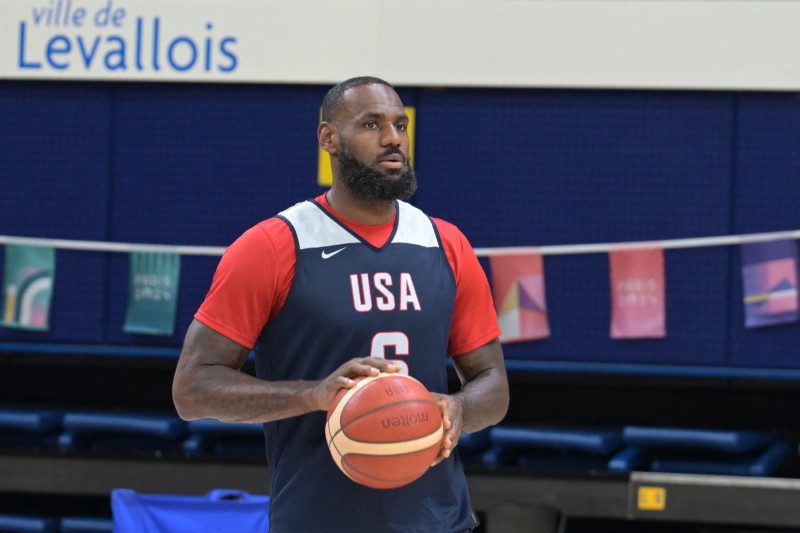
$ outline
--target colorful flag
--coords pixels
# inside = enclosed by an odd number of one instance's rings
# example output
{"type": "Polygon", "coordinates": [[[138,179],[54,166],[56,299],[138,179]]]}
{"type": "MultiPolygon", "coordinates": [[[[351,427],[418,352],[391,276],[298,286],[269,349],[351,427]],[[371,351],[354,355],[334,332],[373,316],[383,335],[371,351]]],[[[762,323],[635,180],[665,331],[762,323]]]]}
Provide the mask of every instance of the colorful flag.
{"type": "Polygon", "coordinates": [[[752,328],[783,324],[798,321],[797,256],[797,248],[795,240],[778,240],[763,242],[742,244],[740,248],[741,257],[745,315],[745,327],[752,328]]]}
{"type": "Polygon", "coordinates": [[[609,255],[612,305],[610,336],[615,339],[634,338],[661,338],[666,336],[664,256],[661,248],[648,249],[610,250],[609,255]]]}
{"type": "Polygon", "coordinates": [[[5,250],[4,291],[4,301],[3,326],[10,328],[45,331],[49,330],[49,318],[55,270],[55,251],[51,246],[7,245],[5,250]]]}
{"type": "Polygon", "coordinates": [[[500,338],[501,342],[523,341],[546,338],[550,335],[546,306],[544,272],[542,255],[536,253],[523,255],[494,255],[489,257],[494,301],[502,334],[500,338]]]}
{"type": "Polygon", "coordinates": [[[180,255],[175,253],[133,252],[130,256],[128,304],[124,327],[124,332],[156,335],[172,335],[174,331],[180,275],[180,255]]]}

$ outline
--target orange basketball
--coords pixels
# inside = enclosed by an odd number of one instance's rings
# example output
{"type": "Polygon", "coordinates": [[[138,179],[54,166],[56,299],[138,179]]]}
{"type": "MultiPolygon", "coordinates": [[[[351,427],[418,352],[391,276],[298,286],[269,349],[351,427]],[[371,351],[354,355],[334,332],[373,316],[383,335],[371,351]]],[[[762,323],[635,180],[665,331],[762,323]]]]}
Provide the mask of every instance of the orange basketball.
{"type": "Polygon", "coordinates": [[[400,374],[382,373],[378,375],[357,379],[356,385],[350,389],[342,389],[333,400],[327,414],[326,437],[329,449],[336,464],[349,478],[363,485],[378,489],[396,488],[411,483],[425,473],[439,453],[443,436],[441,415],[435,400],[427,388],[414,378],[400,374]]]}

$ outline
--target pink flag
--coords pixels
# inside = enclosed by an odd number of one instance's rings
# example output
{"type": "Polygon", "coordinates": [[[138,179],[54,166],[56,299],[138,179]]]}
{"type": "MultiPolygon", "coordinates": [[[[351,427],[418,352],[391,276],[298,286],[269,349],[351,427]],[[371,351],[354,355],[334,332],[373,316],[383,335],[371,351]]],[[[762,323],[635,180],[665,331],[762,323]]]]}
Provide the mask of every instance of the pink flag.
{"type": "Polygon", "coordinates": [[[613,250],[609,252],[612,306],[610,334],[612,338],[661,338],[666,336],[665,315],[665,299],[664,262],[663,249],[613,250]]]}
{"type": "Polygon", "coordinates": [[[500,337],[501,342],[523,341],[546,338],[550,336],[546,305],[543,262],[541,255],[533,253],[524,255],[495,255],[489,257],[494,300],[502,333],[500,337]]]}

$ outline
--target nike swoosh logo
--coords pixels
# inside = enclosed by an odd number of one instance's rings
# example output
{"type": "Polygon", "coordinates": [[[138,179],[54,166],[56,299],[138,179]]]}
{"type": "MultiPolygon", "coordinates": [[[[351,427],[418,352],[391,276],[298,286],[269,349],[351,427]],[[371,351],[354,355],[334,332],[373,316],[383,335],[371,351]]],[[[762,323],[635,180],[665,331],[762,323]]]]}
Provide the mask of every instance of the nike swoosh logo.
{"type": "Polygon", "coordinates": [[[322,259],[327,259],[335,255],[344,250],[345,250],[346,247],[344,247],[333,251],[329,253],[323,250],[321,254],[322,259]]]}

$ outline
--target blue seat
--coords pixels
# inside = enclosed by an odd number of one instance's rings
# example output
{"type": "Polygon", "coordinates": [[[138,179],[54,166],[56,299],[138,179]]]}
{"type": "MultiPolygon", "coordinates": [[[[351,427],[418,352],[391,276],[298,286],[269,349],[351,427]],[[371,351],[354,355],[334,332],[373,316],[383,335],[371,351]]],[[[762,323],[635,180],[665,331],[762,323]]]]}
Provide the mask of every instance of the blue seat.
{"type": "Polygon", "coordinates": [[[255,423],[227,423],[212,419],[202,419],[188,422],[187,427],[190,436],[183,442],[182,446],[185,453],[192,455],[203,453],[215,453],[223,455],[252,456],[265,456],[263,425],[255,423]]]}
{"type": "Polygon", "coordinates": [[[145,413],[77,412],[67,412],[63,418],[63,431],[59,438],[59,446],[63,449],[89,448],[96,451],[103,450],[179,450],[187,431],[185,422],[175,415],[162,415],[145,413]]]}
{"type": "Polygon", "coordinates": [[[49,409],[40,410],[32,408],[2,408],[0,411],[0,428],[5,431],[22,432],[33,434],[46,434],[56,431],[61,428],[63,412],[49,409]]]}
{"type": "Polygon", "coordinates": [[[619,448],[622,443],[621,433],[616,430],[603,430],[525,427],[514,427],[496,426],[491,428],[490,437],[493,444],[518,448],[528,448],[535,447],[574,450],[594,454],[607,454],[619,448]]]}
{"type": "Polygon", "coordinates": [[[609,459],[607,467],[609,471],[624,472],[631,472],[639,469],[643,466],[650,463],[652,459],[653,452],[645,447],[635,445],[631,445],[624,448],[616,453],[609,459]]]}
{"type": "Polygon", "coordinates": [[[459,456],[464,464],[482,463],[482,454],[491,446],[491,442],[489,434],[490,428],[485,429],[472,433],[462,433],[459,439],[458,447],[459,456]]]}
{"type": "Polygon", "coordinates": [[[622,443],[620,430],[577,429],[571,428],[494,426],[490,429],[491,453],[484,453],[485,462],[492,461],[496,464],[508,464],[515,463],[521,466],[548,469],[606,469],[610,453],[618,449],[622,443]]]}
{"type": "Polygon", "coordinates": [[[63,413],[57,410],[28,408],[2,408],[0,412],[0,445],[16,447],[33,447],[54,448],[57,444],[58,433],[61,428],[63,413]]]}
{"type": "Polygon", "coordinates": [[[760,477],[772,476],[790,454],[790,446],[785,442],[775,442],[759,453],[717,458],[677,456],[670,456],[656,457],[650,465],[650,470],[656,472],[663,472],[720,475],[726,475],[760,477]]]}
{"type": "Polygon", "coordinates": [[[487,449],[480,454],[480,464],[487,466],[494,467],[506,465],[516,464],[518,458],[520,454],[519,450],[498,445],[490,445],[487,449]]]}
{"type": "Polygon", "coordinates": [[[0,532],[31,533],[58,533],[59,523],[59,519],[52,517],[47,517],[7,514],[0,514],[0,532]]]}
{"type": "Polygon", "coordinates": [[[60,533],[112,533],[113,529],[112,519],[99,517],[63,517],[60,521],[60,533]]]}
{"type": "Polygon", "coordinates": [[[623,439],[628,444],[658,448],[684,448],[714,450],[729,453],[742,453],[761,448],[774,442],[778,439],[778,434],[773,432],[679,428],[669,427],[658,427],[628,426],[623,429],[623,439]]]}
{"type": "Polygon", "coordinates": [[[630,446],[618,454],[614,469],[647,469],[658,472],[748,476],[768,476],[774,473],[790,454],[790,447],[774,432],[630,426],[623,429],[623,438],[630,446]]]}

